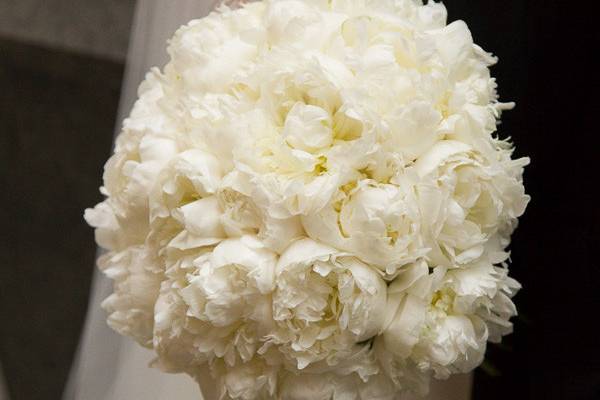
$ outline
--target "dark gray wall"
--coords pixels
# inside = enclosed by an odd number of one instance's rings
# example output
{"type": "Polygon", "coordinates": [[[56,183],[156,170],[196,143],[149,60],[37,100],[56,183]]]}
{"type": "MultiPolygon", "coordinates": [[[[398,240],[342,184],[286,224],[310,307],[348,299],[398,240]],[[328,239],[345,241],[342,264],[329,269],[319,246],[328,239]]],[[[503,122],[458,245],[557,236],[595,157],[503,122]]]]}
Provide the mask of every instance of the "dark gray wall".
{"type": "Polygon", "coordinates": [[[101,200],[97,189],[101,182],[102,166],[110,152],[130,26],[136,0],[0,0],[0,228],[0,360],[11,400],[59,400],[72,362],[86,310],[96,250],[92,230],[82,221],[83,210],[101,200]]]}
{"type": "Polygon", "coordinates": [[[47,46],[119,61],[124,60],[127,49],[130,25],[135,5],[135,0],[0,0],[0,37],[9,38],[47,46]]]}

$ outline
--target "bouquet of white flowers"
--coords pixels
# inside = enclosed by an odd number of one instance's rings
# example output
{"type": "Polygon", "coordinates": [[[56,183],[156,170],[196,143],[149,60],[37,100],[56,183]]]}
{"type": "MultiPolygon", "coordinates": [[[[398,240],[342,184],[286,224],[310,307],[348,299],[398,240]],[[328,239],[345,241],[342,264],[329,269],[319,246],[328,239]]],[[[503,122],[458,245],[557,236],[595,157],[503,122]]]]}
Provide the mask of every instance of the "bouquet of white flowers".
{"type": "Polygon", "coordinates": [[[447,23],[443,4],[416,0],[264,0],[233,9],[224,7],[179,29],[169,44],[170,61],[163,70],[153,69],[139,88],[139,97],[117,140],[114,154],[106,164],[102,192],[107,199],[85,213],[86,220],[96,228],[97,243],[110,251],[99,259],[99,266],[114,282],[114,293],[103,302],[110,326],[156,352],[155,366],[169,372],[184,372],[194,377],[210,372],[222,399],[357,400],[392,399],[404,391],[426,393],[430,377],[445,378],[451,374],[470,371],[482,362],[487,341],[498,341],[513,328],[508,320],[517,313],[511,299],[520,285],[506,274],[510,236],[529,200],[523,189],[522,172],[529,159],[511,159],[512,144],[494,136],[500,111],[513,105],[497,102],[496,85],[487,68],[497,60],[474,44],[465,22],[447,23]]]}

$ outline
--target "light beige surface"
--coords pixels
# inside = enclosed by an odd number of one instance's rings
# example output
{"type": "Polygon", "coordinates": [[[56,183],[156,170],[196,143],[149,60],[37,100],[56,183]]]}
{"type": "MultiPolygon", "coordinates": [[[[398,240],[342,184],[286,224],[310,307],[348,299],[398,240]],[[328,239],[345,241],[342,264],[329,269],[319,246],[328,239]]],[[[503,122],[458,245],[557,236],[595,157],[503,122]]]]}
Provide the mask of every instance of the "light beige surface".
{"type": "Polygon", "coordinates": [[[432,381],[429,395],[424,398],[409,396],[402,397],[401,400],[470,400],[472,392],[472,374],[462,374],[451,376],[448,380],[442,381],[432,381]]]}
{"type": "Polygon", "coordinates": [[[0,0],[0,36],[73,51],[121,61],[125,59],[127,48],[130,28],[135,4],[135,0],[0,0]]]}

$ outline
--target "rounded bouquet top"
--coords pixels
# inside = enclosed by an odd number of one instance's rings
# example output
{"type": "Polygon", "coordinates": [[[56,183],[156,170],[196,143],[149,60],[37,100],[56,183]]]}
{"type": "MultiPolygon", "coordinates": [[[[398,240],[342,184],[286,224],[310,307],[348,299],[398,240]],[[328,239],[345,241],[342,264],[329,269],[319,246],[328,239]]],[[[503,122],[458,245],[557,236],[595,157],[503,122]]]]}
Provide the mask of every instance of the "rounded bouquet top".
{"type": "Polygon", "coordinates": [[[483,360],[487,340],[497,341],[512,328],[509,318],[517,313],[510,299],[520,285],[507,276],[507,245],[528,200],[521,181],[526,159],[511,160],[512,145],[494,136],[500,111],[512,105],[497,102],[496,85],[487,68],[496,60],[473,43],[468,27],[460,20],[447,25],[444,5],[413,0],[271,0],[247,4],[235,10],[224,7],[179,29],[169,44],[170,61],[163,70],[153,69],[139,88],[139,97],[117,140],[115,152],[106,165],[102,192],[106,200],[85,213],[100,245],[110,251],[99,260],[100,267],[114,282],[114,292],[103,304],[111,327],[157,352],[155,365],[168,372],[185,372],[197,378],[210,373],[220,399],[320,399],[353,400],[394,399],[401,391],[426,392],[430,376],[443,379],[453,373],[470,371],[483,360]]]}

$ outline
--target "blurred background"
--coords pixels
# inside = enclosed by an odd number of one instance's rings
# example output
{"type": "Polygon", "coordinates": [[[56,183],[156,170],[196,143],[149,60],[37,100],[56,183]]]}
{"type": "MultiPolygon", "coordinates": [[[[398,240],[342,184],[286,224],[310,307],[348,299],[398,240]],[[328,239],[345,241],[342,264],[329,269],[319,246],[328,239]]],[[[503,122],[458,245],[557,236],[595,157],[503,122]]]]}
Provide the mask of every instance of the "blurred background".
{"type": "Polygon", "coordinates": [[[86,312],[96,250],[92,232],[82,220],[83,210],[101,199],[98,189],[101,180],[102,166],[110,152],[131,26],[136,0],[0,0],[0,163],[2,239],[0,243],[0,362],[3,367],[6,385],[12,400],[59,400],[71,365],[86,312]]]}
{"type": "MultiPolygon", "coordinates": [[[[132,0],[0,0],[0,380],[0,400],[4,388],[12,400],[60,400],[77,346],[87,307],[96,249],[92,230],[82,221],[83,210],[99,201],[102,166],[110,153],[131,26],[137,1],[132,0]]],[[[593,252],[600,242],[600,209],[594,188],[598,183],[600,148],[598,138],[598,59],[594,56],[600,42],[590,9],[583,1],[573,8],[570,2],[548,1],[446,0],[450,20],[463,19],[468,23],[477,44],[499,56],[500,62],[492,71],[498,81],[501,100],[518,102],[515,110],[505,113],[500,129],[501,137],[511,136],[517,147],[517,156],[530,155],[533,164],[526,170],[526,187],[533,200],[515,235],[512,250],[512,273],[525,287],[515,300],[522,314],[515,321],[515,332],[500,345],[490,345],[487,363],[475,373],[473,399],[600,399],[600,344],[594,325],[598,320],[600,301],[598,257],[593,252]]]]}

